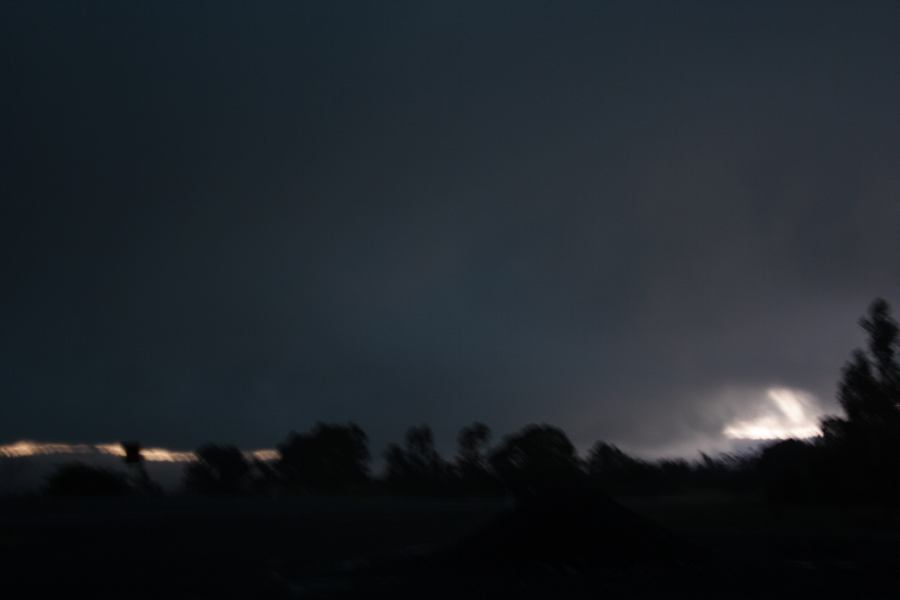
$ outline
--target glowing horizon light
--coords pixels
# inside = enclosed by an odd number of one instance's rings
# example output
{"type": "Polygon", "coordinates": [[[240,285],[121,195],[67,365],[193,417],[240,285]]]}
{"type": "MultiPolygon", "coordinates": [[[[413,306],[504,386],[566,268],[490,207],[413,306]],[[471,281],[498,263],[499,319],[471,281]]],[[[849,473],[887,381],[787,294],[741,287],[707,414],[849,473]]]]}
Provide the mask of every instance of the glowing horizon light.
{"type": "Polygon", "coordinates": [[[721,433],[729,439],[760,440],[776,440],[794,438],[810,438],[822,435],[818,420],[820,415],[815,398],[805,391],[782,387],[774,387],[766,389],[766,396],[773,410],[767,414],[749,419],[739,419],[726,424],[721,433]]]}
{"type": "MultiPolygon", "coordinates": [[[[149,462],[192,462],[196,460],[196,456],[194,452],[184,451],[174,451],[163,448],[155,447],[141,449],[141,455],[143,459],[149,462]]],[[[119,444],[99,444],[95,446],[101,453],[122,457],[125,457],[125,449],[119,444]]]]}
{"type": "Polygon", "coordinates": [[[96,447],[97,451],[103,454],[107,454],[122,457],[126,455],[124,448],[119,444],[99,444],[94,446],[96,447]]]}
{"type": "Polygon", "coordinates": [[[280,456],[279,450],[271,449],[258,449],[244,453],[250,457],[265,462],[278,460],[280,456]]]}
{"type": "Polygon", "coordinates": [[[177,451],[172,451],[162,448],[147,448],[141,450],[141,454],[144,459],[151,462],[192,462],[197,460],[196,456],[193,452],[177,451]]]}
{"type": "MultiPolygon", "coordinates": [[[[22,458],[32,456],[72,455],[89,455],[96,454],[120,457],[125,457],[125,449],[118,443],[90,444],[43,443],[27,440],[21,440],[10,444],[0,446],[0,458],[22,458]]],[[[177,463],[193,462],[197,460],[196,454],[191,451],[179,451],[158,447],[142,448],[140,453],[146,462],[177,463]]],[[[268,462],[279,459],[279,452],[274,449],[257,449],[243,452],[247,458],[268,462]]]]}
{"type": "Polygon", "coordinates": [[[0,446],[0,456],[9,458],[13,458],[38,455],[69,454],[73,454],[88,453],[92,451],[92,446],[84,444],[44,443],[38,443],[27,440],[22,440],[6,445],[0,446]]]}

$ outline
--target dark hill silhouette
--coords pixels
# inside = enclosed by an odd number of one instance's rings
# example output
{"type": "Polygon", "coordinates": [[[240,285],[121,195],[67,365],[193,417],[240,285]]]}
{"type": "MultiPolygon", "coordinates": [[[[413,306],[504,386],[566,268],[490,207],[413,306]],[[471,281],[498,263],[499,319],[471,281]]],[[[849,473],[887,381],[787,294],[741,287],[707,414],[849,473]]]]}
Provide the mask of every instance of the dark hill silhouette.
{"type": "Polygon", "coordinates": [[[625,508],[595,488],[580,485],[553,490],[545,488],[538,493],[522,497],[514,508],[500,515],[480,530],[444,548],[428,553],[386,561],[341,579],[335,579],[331,597],[374,597],[407,598],[427,596],[433,598],[500,597],[515,591],[516,597],[559,597],[547,594],[561,594],[565,597],[592,597],[620,573],[660,572],[689,572],[688,560],[703,559],[690,545],[659,526],[625,508]]]}
{"type": "Polygon", "coordinates": [[[642,564],[674,561],[684,550],[683,544],[665,530],[630,511],[601,492],[585,487],[558,490],[547,490],[536,496],[524,497],[513,510],[501,516],[480,532],[440,555],[440,560],[446,560],[455,566],[477,570],[494,570],[505,567],[516,568],[546,567],[571,570],[582,570],[586,568],[616,568],[642,564]]]}

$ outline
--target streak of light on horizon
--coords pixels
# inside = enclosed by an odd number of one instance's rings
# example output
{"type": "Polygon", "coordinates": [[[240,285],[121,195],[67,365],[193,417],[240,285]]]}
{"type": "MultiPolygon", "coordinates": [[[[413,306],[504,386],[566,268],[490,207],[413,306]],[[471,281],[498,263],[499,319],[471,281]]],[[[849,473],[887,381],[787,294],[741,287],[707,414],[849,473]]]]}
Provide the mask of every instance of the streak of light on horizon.
{"type": "Polygon", "coordinates": [[[732,439],[761,440],[773,440],[793,438],[811,438],[822,434],[818,422],[820,416],[814,398],[808,393],[801,390],[781,387],[773,387],[766,390],[766,396],[771,406],[770,412],[750,419],[738,419],[726,424],[721,433],[726,437],[732,439]]]}
{"type": "MultiPolygon", "coordinates": [[[[116,443],[92,444],[43,443],[25,440],[21,440],[8,445],[0,445],[0,458],[18,458],[44,455],[48,456],[57,455],[86,455],[97,454],[124,457],[125,452],[121,445],[116,443]]],[[[156,447],[143,448],[141,452],[144,459],[149,462],[192,462],[197,460],[195,453],[188,451],[179,451],[156,447]]],[[[278,452],[273,449],[257,449],[243,452],[248,459],[255,459],[263,461],[272,461],[278,459],[278,452]]]]}

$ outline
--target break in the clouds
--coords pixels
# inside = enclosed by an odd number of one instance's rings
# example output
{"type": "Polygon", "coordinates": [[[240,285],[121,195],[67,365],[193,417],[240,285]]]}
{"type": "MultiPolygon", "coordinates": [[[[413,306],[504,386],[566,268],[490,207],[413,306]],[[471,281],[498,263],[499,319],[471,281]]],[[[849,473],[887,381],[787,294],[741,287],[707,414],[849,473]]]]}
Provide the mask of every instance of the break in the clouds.
{"type": "Polygon", "coordinates": [[[727,423],[722,432],[726,438],[744,440],[766,440],[796,438],[810,438],[821,434],[820,423],[823,416],[816,400],[813,396],[800,390],[785,388],[770,388],[765,391],[765,396],[769,403],[756,416],[739,418],[727,423]]]}
{"type": "Polygon", "coordinates": [[[376,451],[412,423],[431,422],[445,450],[461,425],[478,418],[502,434],[536,420],[562,425],[582,448],[601,438],[647,454],[726,446],[728,427],[790,417],[767,390],[794,389],[811,416],[834,409],[834,385],[844,358],[863,339],[855,321],[876,294],[900,303],[897,260],[900,243],[900,69],[899,7],[893,3],[744,4],[639,2],[391,3],[228,3],[68,4],[29,2],[4,5],[0,28],[4,93],[0,98],[3,289],[0,347],[0,438],[96,442],[124,438],[185,449],[211,439],[262,448],[319,420],[356,420],[369,432],[376,451]]]}

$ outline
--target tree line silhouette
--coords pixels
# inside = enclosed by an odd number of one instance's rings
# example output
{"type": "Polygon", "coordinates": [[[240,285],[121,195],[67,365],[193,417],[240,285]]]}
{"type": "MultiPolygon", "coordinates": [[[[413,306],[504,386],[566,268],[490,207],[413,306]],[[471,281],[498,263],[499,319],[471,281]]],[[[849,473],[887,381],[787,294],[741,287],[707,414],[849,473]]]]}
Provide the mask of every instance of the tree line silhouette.
{"type": "MultiPolygon", "coordinates": [[[[631,456],[610,443],[598,441],[583,459],[562,429],[545,424],[532,424],[491,446],[492,432],[486,424],[475,422],[458,432],[456,457],[447,461],[436,449],[432,430],[425,424],[409,428],[402,443],[390,444],[384,453],[384,472],[376,477],[371,471],[367,434],[356,424],[319,423],[307,433],[292,432],[278,447],[278,459],[270,462],[248,458],[235,446],[209,444],[196,449],[196,461],[185,467],[184,488],[189,493],[208,495],[279,494],[389,494],[419,496],[528,496],[569,487],[588,486],[614,494],[669,494],[695,490],[719,490],[731,492],[761,492],[776,501],[828,503],[900,502],[900,376],[897,359],[898,326],[886,301],[877,298],[859,322],[868,335],[867,348],[854,350],[842,373],[837,395],[845,415],[827,417],[821,422],[822,436],[809,440],[790,439],[771,444],[753,455],[701,456],[701,460],[645,460],[631,456]]],[[[62,466],[49,480],[45,491],[52,495],[161,493],[144,470],[138,443],[123,444],[131,476],[77,464],[62,466]]]]}

